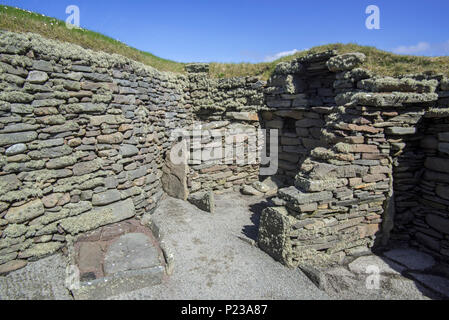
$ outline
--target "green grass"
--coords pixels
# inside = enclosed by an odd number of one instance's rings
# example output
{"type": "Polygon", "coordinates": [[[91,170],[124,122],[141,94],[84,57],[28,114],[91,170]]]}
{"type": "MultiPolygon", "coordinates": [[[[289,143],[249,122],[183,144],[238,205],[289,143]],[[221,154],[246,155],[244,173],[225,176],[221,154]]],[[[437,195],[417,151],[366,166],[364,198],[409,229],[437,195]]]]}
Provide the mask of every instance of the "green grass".
{"type": "MultiPolygon", "coordinates": [[[[380,75],[391,76],[422,72],[441,73],[449,76],[449,57],[426,57],[403,55],[399,55],[380,50],[374,47],[362,46],[355,44],[331,44],[316,47],[268,63],[210,63],[210,73],[212,77],[219,78],[245,76],[256,76],[265,80],[269,78],[277,63],[294,59],[310,53],[322,52],[327,50],[334,49],[340,53],[355,52],[362,52],[367,56],[367,60],[363,67],[380,75]]],[[[183,73],[185,64],[160,58],[150,53],[141,51],[97,32],[81,29],[74,29],[70,30],[65,26],[65,22],[39,14],[7,6],[0,5],[0,29],[18,32],[31,32],[39,34],[51,39],[73,43],[93,50],[119,54],[153,67],[159,70],[183,73]]]]}
{"type": "Polygon", "coordinates": [[[73,43],[92,50],[119,54],[134,60],[138,61],[162,71],[184,72],[184,64],[160,58],[150,53],[141,51],[128,46],[121,42],[96,32],[82,29],[68,29],[63,21],[36,13],[31,12],[7,6],[0,5],[0,29],[18,32],[30,32],[39,34],[47,38],[62,41],[73,43]]]}

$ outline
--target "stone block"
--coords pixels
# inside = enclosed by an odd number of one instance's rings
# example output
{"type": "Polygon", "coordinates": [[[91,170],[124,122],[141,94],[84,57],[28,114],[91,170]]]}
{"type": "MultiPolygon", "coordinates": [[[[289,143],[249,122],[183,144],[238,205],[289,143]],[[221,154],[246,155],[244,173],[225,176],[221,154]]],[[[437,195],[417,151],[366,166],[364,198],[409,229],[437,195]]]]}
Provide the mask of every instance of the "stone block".
{"type": "Polygon", "coordinates": [[[122,221],[130,218],[135,215],[135,208],[132,199],[128,199],[123,201],[113,203],[102,207],[98,207],[74,217],[71,217],[61,220],[60,225],[65,231],[73,235],[83,232],[93,230],[102,226],[122,221]]]}
{"type": "Polygon", "coordinates": [[[16,144],[28,142],[35,140],[37,137],[37,133],[33,131],[29,131],[31,132],[22,132],[12,133],[0,134],[0,146],[3,146],[16,144]]]}
{"type": "Polygon", "coordinates": [[[92,204],[95,206],[102,206],[107,205],[120,200],[121,198],[121,194],[118,190],[112,189],[105,192],[94,194],[92,198],[92,204]]]}
{"type": "Polygon", "coordinates": [[[207,212],[214,213],[215,209],[215,205],[214,194],[211,190],[207,192],[201,192],[189,195],[188,200],[191,203],[200,209],[207,212]]]}
{"type": "Polygon", "coordinates": [[[433,170],[438,172],[449,173],[449,159],[434,157],[427,157],[425,161],[424,166],[428,169],[433,170]]]}
{"type": "Polygon", "coordinates": [[[405,248],[401,249],[396,249],[390,250],[384,253],[386,257],[402,265],[411,270],[424,270],[430,268],[435,264],[435,260],[429,255],[425,253],[409,248],[405,248]]]}
{"type": "Polygon", "coordinates": [[[332,200],[333,196],[332,192],[328,191],[319,192],[311,193],[305,193],[297,189],[297,188],[293,186],[286,188],[280,189],[278,193],[280,197],[294,204],[299,205],[307,203],[324,201],[328,201],[332,200]]]}
{"type": "Polygon", "coordinates": [[[42,215],[43,215],[45,210],[42,202],[40,199],[36,199],[18,207],[14,207],[10,208],[4,218],[10,223],[23,223],[33,219],[42,215]]]}
{"type": "Polygon", "coordinates": [[[334,72],[338,72],[350,70],[354,69],[360,65],[366,60],[366,56],[362,53],[356,53],[348,53],[336,56],[329,59],[326,63],[326,65],[330,71],[334,72]]]}

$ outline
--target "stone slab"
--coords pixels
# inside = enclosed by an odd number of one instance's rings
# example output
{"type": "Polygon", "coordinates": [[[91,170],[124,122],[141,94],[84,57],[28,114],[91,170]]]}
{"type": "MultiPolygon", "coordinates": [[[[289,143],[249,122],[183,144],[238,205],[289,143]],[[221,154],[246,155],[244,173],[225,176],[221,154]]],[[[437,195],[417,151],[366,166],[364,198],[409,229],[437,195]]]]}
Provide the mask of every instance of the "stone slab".
{"type": "Polygon", "coordinates": [[[129,199],[105,206],[96,208],[80,215],[75,217],[70,217],[61,221],[60,225],[64,230],[73,235],[83,232],[92,230],[105,225],[125,220],[134,216],[135,214],[135,209],[133,201],[129,199]]]}
{"type": "Polygon", "coordinates": [[[358,258],[348,265],[350,271],[357,274],[369,274],[373,273],[368,269],[372,266],[377,267],[381,274],[387,274],[398,275],[406,269],[402,266],[389,260],[378,256],[371,255],[369,256],[365,256],[358,258]]]}
{"type": "Polygon", "coordinates": [[[188,197],[188,201],[200,209],[207,212],[214,213],[215,207],[214,193],[211,191],[207,192],[201,192],[193,194],[192,194],[188,197]]]}
{"type": "Polygon", "coordinates": [[[403,265],[409,269],[414,270],[424,270],[431,267],[435,264],[435,260],[429,255],[425,253],[409,248],[405,248],[403,249],[395,249],[385,252],[384,255],[390,259],[403,265]]]}
{"type": "Polygon", "coordinates": [[[425,274],[415,273],[409,273],[409,275],[415,279],[417,281],[425,286],[442,295],[444,298],[449,299],[449,279],[434,275],[429,274],[425,274]]]}
{"type": "Polygon", "coordinates": [[[124,271],[116,273],[111,276],[82,283],[79,289],[72,290],[73,295],[76,300],[103,300],[120,294],[127,293],[140,289],[160,284],[162,283],[164,272],[164,267],[160,266],[138,270],[124,271]]]}
{"type": "Polygon", "coordinates": [[[155,267],[160,265],[159,254],[157,250],[151,242],[149,237],[142,233],[129,233],[120,237],[111,244],[106,253],[104,264],[104,271],[106,276],[111,276],[116,273],[150,268],[155,267]]]}

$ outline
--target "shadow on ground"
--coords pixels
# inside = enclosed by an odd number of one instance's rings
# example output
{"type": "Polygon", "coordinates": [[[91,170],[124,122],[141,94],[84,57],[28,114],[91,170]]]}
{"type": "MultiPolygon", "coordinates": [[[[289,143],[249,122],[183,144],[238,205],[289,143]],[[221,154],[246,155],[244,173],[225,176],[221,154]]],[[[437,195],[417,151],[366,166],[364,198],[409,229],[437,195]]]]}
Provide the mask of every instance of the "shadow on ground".
{"type": "Polygon", "coordinates": [[[251,217],[250,219],[253,224],[251,225],[245,225],[242,230],[243,234],[247,237],[256,242],[257,242],[260,219],[263,210],[268,207],[272,205],[272,204],[269,199],[265,200],[252,204],[249,205],[249,210],[251,213],[251,217]]]}

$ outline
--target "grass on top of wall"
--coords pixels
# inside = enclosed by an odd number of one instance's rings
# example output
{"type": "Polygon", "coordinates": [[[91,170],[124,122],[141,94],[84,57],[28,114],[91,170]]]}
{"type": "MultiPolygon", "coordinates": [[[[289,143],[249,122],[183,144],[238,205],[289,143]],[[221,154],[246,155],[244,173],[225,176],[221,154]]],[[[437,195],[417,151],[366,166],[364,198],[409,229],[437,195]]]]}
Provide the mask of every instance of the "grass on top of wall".
{"type": "MultiPolygon", "coordinates": [[[[367,56],[367,60],[363,67],[380,75],[391,76],[422,72],[441,73],[449,76],[449,56],[439,57],[425,57],[405,55],[399,55],[380,50],[374,47],[362,46],[355,44],[338,44],[318,46],[306,51],[299,52],[293,55],[270,62],[260,63],[210,63],[210,75],[215,78],[221,78],[245,76],[256,76],[264,80],[268,79],[277,64],[313,53],[334,49],[340,53],[355,52],[362,52],[367,56]]],[[[185,64],[161,58],[149,53],[130,47],[123,43],[99,33],[83,29],[68,29],[63,21],[36,13],[8,6],[0,5],[0,29],[18,32],[33,32],[51,39],[73,43],[92,50],[118,54],[153,67],[161,71],[167,71],[183,73],[185,64]]]]}

